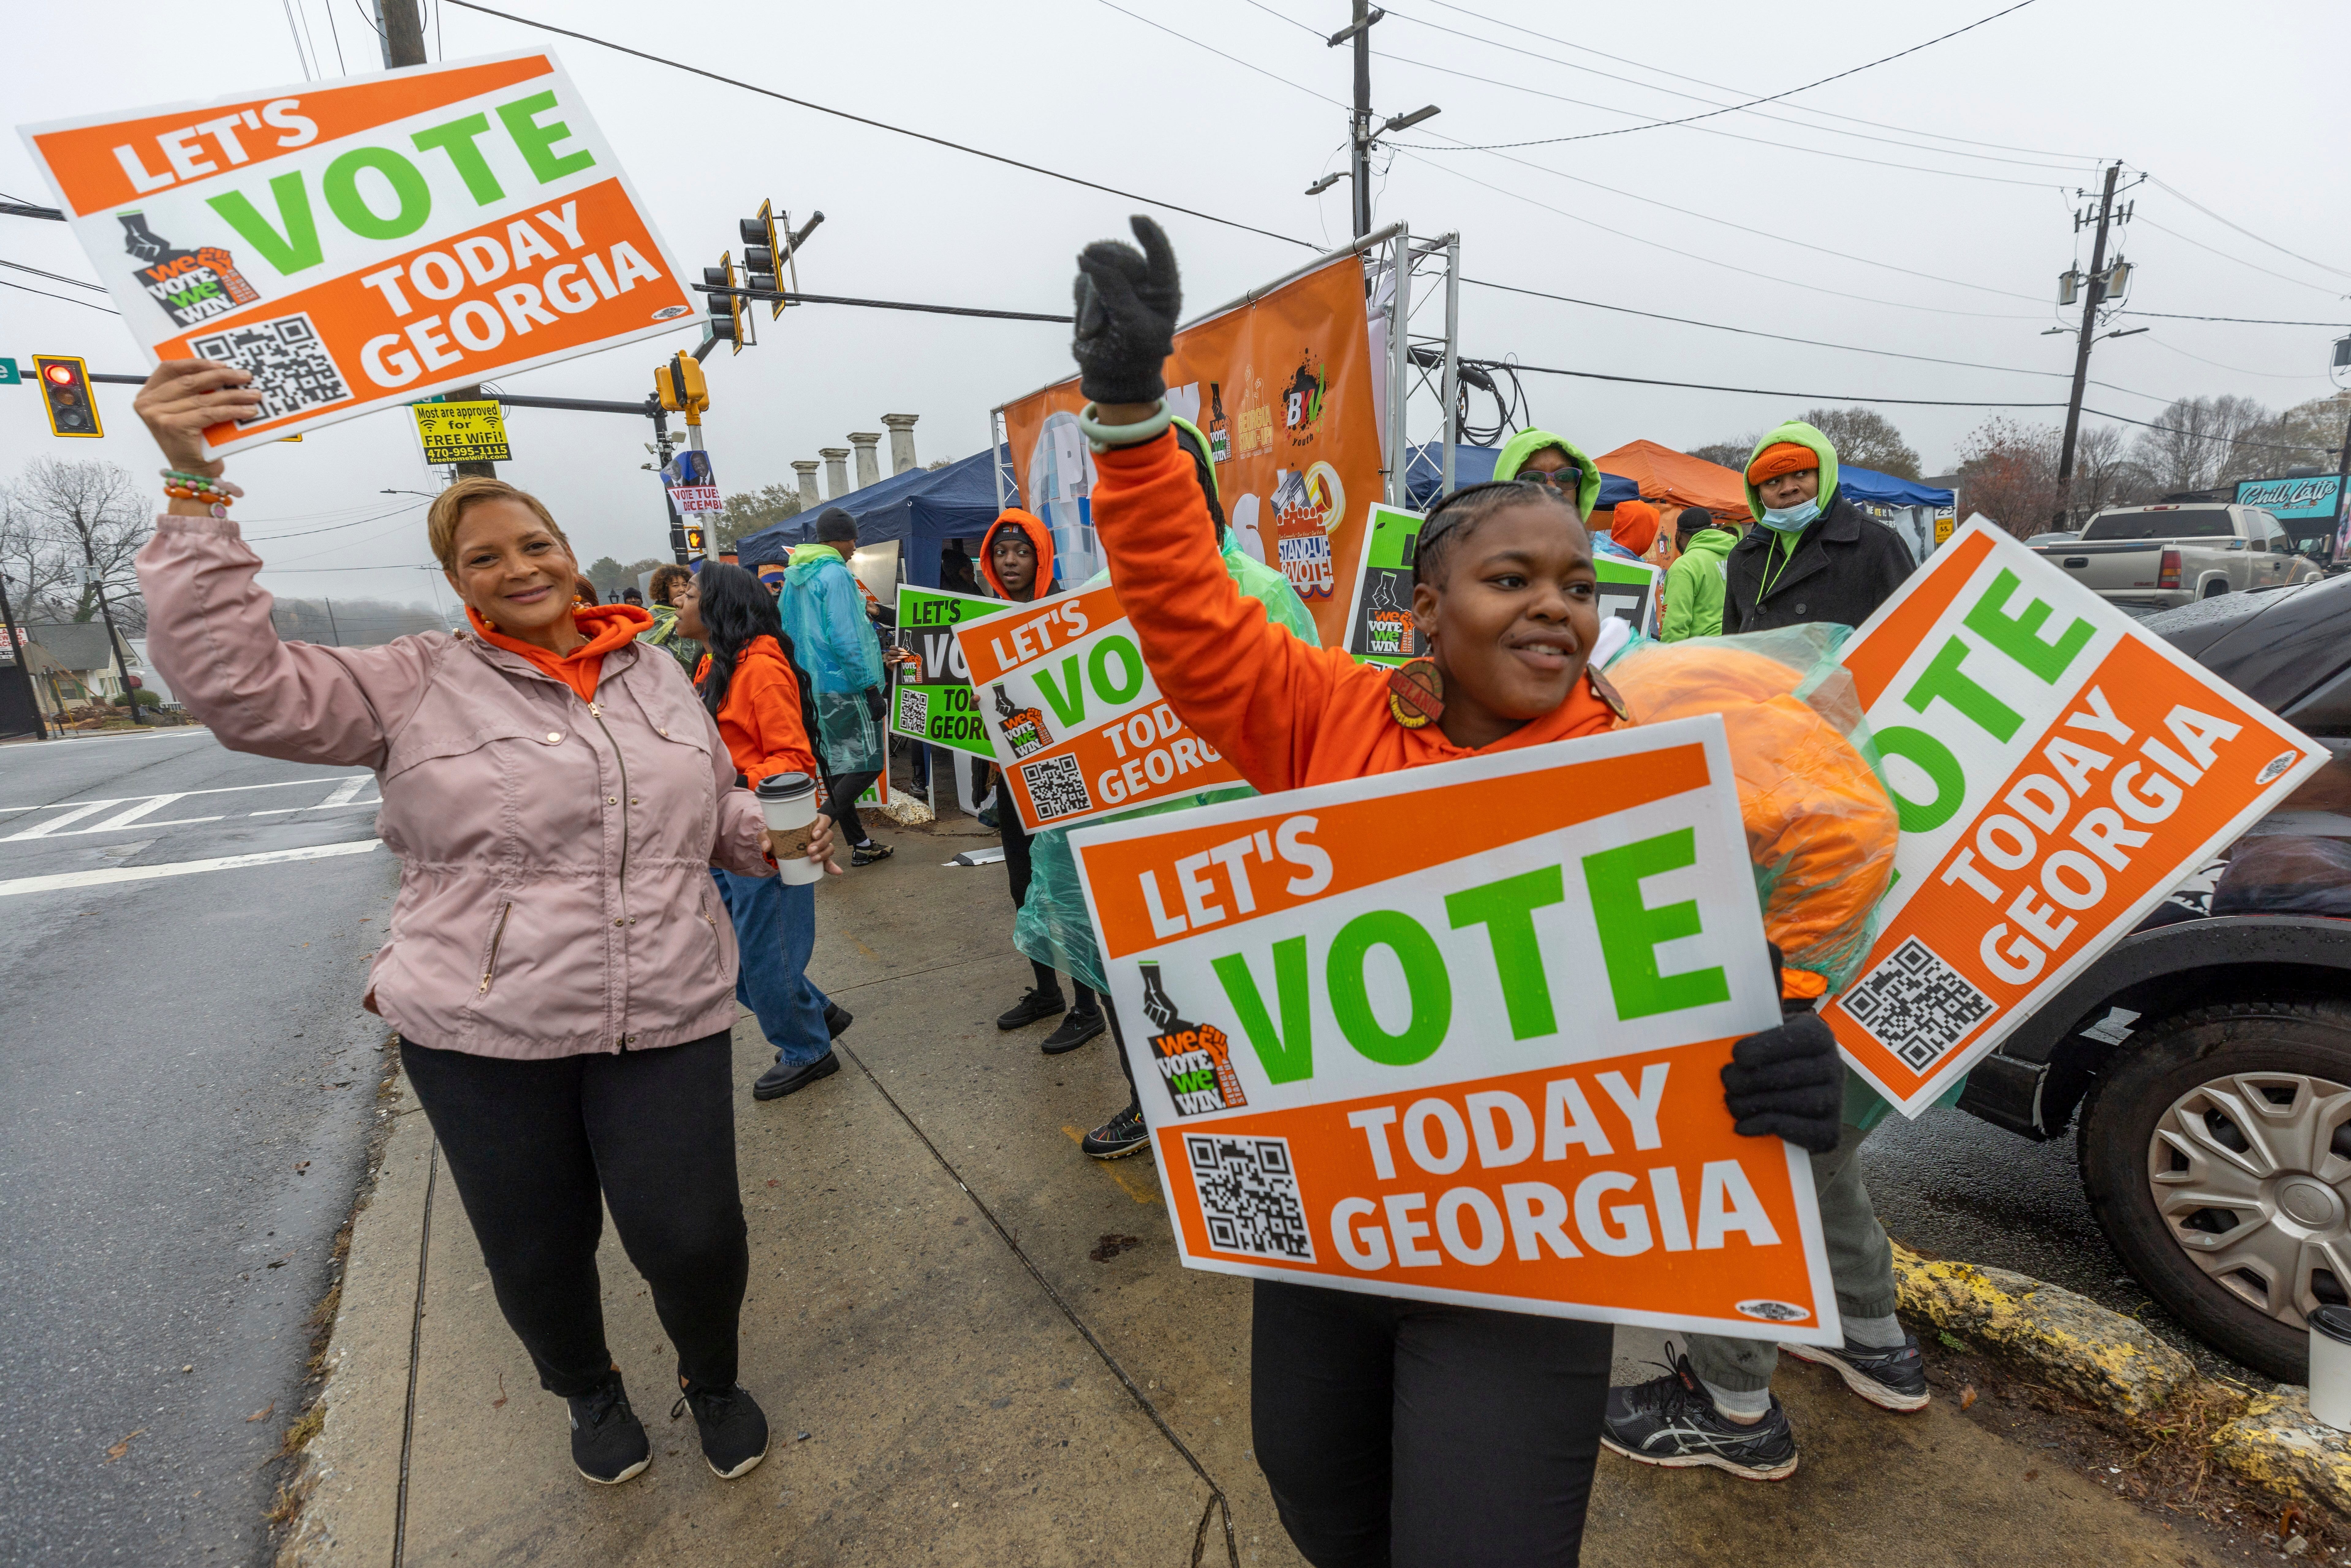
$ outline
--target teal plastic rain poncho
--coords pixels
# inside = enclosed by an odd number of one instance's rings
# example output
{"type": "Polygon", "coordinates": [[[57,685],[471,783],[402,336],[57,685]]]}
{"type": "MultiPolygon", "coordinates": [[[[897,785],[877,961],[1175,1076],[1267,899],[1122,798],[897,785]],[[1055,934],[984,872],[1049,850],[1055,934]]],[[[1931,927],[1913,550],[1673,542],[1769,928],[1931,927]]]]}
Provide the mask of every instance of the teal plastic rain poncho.
{"type": "MultiPolygon", "coordinates": [[[[1015,946],[1025,956],[1067,974],[1106,998],[1109,988],[1098,945],[1088,916],[1066,830],[1046,829],[1031,838],[1031,883],[1016,921],[1015,946]]],[[[1270,620],[1311,646],[1321,645],[1312,618],[1283,573],[1244,553],[1229,528],[1220,528],[1221,558],[1239,593],[1262,604],[1270,620]]],[[[1249,797],[1256,792],[1238,784],[1098,820],[1115,821],[1185,810],[1196,806],[1249,797]]],[[[1186,435],[1197,459],[1207,444],[1188,423],[1178,419],[1179,441],[1186,435]]],[[[1110,580],[1106,570],[1081,586],[1090,590],[1110,580]]],[[[1203,460],[1202,468],[1213,476],[1213,468],[1203,460]]]]}
{"type": "Polygon", "coordinates": [[[820,734],[815,738],[822,765],[834,777],[878,771],[886,766],[886,747],[879,721],[871,716],[864,694],[886,684],[879,643],[866,612],[864,597],[839,553],[829,546],[794,550],[778,607],[799,663],[810,677],[820,734]]]}

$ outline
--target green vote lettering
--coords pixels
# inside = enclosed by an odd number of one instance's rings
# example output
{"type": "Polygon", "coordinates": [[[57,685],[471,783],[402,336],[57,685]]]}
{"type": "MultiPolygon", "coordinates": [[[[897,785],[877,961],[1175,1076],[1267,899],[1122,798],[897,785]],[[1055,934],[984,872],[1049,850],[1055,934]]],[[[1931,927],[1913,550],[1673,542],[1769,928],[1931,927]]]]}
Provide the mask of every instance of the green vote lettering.
{"type": "Polygon", "coordinates": [[[1210,963],[1233,1007],[1235,1016],[1271,1082],[1281,1083],[1312,1077],[1311,1016],[1306,938],[1301,936],[1278,940],[1272,947],[1274,978],[1281,1021],[1277,1031],[1245,956],[1235,954],[1214,958],[1210,963]]]}
{"type": "Polygon", "coordinates": [[[1699,911],[1695,900],[1652,907],[1645,903],[1640,885],[1643,879],[1695,864],[1694,830],[1686,828],[1584,857],[1582,862],[1594,915],[1604,963],[1619,1019],[1627,1020],[1725,1001],[1730,996],[1723,968],[1713,967],[1671,975],[1660,974],[1656,947],[1666,942],[1701,934],[1699,911]]]}
{"type": "Polygon", "coordinates": [[[1536,908],[1564,903],[1562,867],[1552,865],[1449,894],[1445,903],[1454,930],[1479,924],[1487,926],[1513,1039],[1522,1040],[1557,1032],[1558,1025],[1531,914],[1536,908]]]}
{"type": "Polygon", "coordinates": [[[496,112],[524,157],[534,177],[543,184],[594,165],[593,155],[583,148],[560,157],[552,152],[554,144],[571,136],[567,124],[559,120],[540,125],[535,117],[557,107],[556,95],[549,89],[497,108],[496,112]]]}
{"type": "Polygon", "coordinates": [[[1409,1066],[1426,1059],[1441,1045],[1449,1028],[1452,1001],[1449,977],[1436,941],[1417,921],[1399,911],[1372,911],[1353,918],[1337,934],[1326,960],[1326,984],[1332,1013],[1350,1045],[1365,1057],[1386,1065],[1409,1066]],[[1411,1004],[1410,1017],[1401,1033],[1387,1033],[1370,1005],[1364,969],[1371,948],[1384,946],[1395,954],[1405,976],[1411,1004]]]}
{"type": "Polygon", "coordinates": [[[432,198],[428,183],[413,163],[398,152],[383,147],[360,147],[343,153],[329,164],[322,179],[322,192],[330,211],[346,228],[361,238],[382,240],[403,237],[422,227],[430,217],[432,198]],[[372,168],[385,176],[400,206],[389,218],[377,215],[359,193],[356,181],[360,171],[372,168]]]}
{"type": "Polygon", "coordinates": [[[1905,757],[1926,773],[1937,790],[1932,800],[1923,803],[1909,800],[1894,786],[1889,770],[1886,786],[1896,807],[1901,831],[1913,833],[1931,831],[1946,822],[1963,805],[1965,790],[1964,768],[1944,742],[1922,729],[1898,725],[1876,730],[1873,738],[1882,758],[1905,757]]]}
{"type": "Polygon", "coordinates": [[[2013,736],[2022,721],[2018,714],[1959,669],[1970,650],[1965,641],[1954,636],[1945,643],[1903,700],[1913,711],[1924,714],[1932,702],[1939,697],[1981,728],[2004,743],[2013,736]]]}
{"type": "Polygon", "coordinates": [[[1061,690],[1055,687],[1050,668],[1040,664],[1035,670],[1037,681],[1048,703],[1063,725],[1074,725],[1082,717],[1085,704],[1077,654],[1071,654],[1063,661],[1062,669],[1064,686],[1061,690]]]}
{"type": "Polygon", "coordinates": [[[1105,703],[1113,706],[1130,700],[1141,691],[1145,678],[1145,664],[1136,645],[1127,637],[1113,635],[1100,641],[1090,654],[1088,669],[1096,691],[1105,703]],[[1108,660],[1115,653],[1121,666],[1121,681],[1114,686],[1108,674],[1108,660]]]}
{"type": "Polygon", "coordinates": [[[487,115],[476,113],[413,133],[411,141],[419,151],[439,149],[448,157],[477,204],[486,205],[504,198],[505,193],[475,140],[488,131],[487,115]]]}
{"type": "Polygon", "coordinates": [[[267,184],[278,212],[283,233],[259,213],[244,191],[232,191],[207,199],[207,204],[249,245],[283,276],[321,264],[322,249],[303,175],[298,172],[276,176],[267,184]]]}
{"type": "Polygon", "coordinates": [[[2029,599],[2022,612],[2011,619],[2005,608],[2021,582],[2012,571],[2000,570],[1990,589],[1964,616],[1963,626],[2053,686],[2095,634],[2088,621],[2075,618],[2053,644],[2043,640],[2040,632],[2053,612],[2050,603],[2029,599]]]}

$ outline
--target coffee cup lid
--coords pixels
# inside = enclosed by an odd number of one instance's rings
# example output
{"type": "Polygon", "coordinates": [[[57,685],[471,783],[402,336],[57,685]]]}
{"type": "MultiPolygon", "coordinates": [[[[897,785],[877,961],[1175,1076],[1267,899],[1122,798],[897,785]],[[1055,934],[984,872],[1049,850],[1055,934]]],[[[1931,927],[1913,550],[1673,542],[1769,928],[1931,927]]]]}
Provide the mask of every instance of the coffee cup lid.
{"type": "Polygon", "coordinates": [[[787,772],[767,776],[756,788],[756,796],[764,800],[791,800],[812,793],[815,788],[814,781],[807,775],[798,772],[787,772]]]}
{"type": "Polygon", "coordinates": [[[2325,1305],[2315,1308],[2306,1316],[2310,1327],[2329,1339],[2341,1343],[2351,1344],[2351,1308],[2338,1305],[2325,1305]]]}

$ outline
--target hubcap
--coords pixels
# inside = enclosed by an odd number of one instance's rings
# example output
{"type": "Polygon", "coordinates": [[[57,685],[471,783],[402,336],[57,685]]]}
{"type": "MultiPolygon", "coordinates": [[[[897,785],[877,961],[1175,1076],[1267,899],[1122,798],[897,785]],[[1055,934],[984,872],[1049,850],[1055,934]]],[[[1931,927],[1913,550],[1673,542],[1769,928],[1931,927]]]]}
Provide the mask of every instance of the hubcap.
{"type": "Polygon", "coordinates": [[[2256,1310],[2299,1329],[2317,1305],[2351,1303],[2351,1089],[2331,1081],[2294,1073],[2252,1073],[2213,1080],[2179,1097],[2158,1121],[2149,1140],[2147,1175],[2153,1201],[2179,1247],[2215,1282],[2256,1310]]]}

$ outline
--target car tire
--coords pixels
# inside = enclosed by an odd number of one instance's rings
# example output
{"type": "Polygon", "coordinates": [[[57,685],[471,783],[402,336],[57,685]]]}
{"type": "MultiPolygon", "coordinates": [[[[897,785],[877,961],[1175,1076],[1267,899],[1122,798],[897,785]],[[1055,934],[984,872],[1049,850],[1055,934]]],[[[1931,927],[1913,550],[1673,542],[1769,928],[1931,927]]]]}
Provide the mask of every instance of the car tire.
{"type": "Polygon", "coordinates": [[[2336,1003],[2282,1002],[2233,1003],[2165,1018],[2135,1032],[2102,1070],[2083,1108],[2076,1146],[2085,1187],[2101,1228],[2137,1278],[2171,1313],[2221,1353],[2272,1377],[2299,1384],[2307,1376],[2306,1310],[2351,1291],[2351,1009],[2336,1003]],[[2258,1143],[2233,1127],[2235,1119],[2253,1124],[2258,1143]],[[2201,1196],[2234,1201],[2187,1208],[2201,1196]]]}

